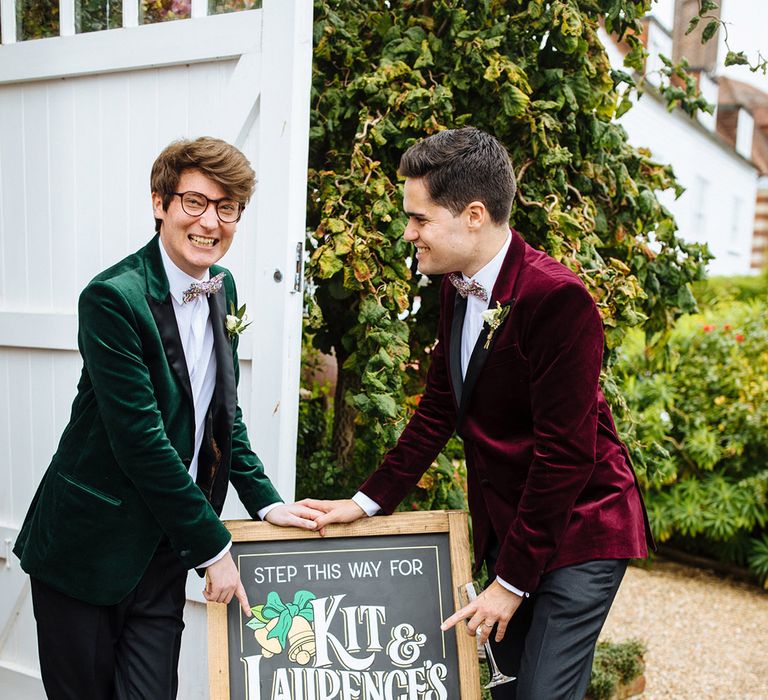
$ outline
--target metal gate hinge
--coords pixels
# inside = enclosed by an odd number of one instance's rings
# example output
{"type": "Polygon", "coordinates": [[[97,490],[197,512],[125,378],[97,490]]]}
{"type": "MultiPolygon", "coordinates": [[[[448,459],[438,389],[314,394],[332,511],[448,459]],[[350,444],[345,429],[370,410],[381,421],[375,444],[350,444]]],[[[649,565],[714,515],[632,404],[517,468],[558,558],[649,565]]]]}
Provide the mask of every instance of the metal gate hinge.
{"type": "Polygon", "coordinates": [[[303,263],[303,241],[296,244],[295,259],[295,271],[293,287],[292,293],[298,293],[302,291],[303,263]]]}

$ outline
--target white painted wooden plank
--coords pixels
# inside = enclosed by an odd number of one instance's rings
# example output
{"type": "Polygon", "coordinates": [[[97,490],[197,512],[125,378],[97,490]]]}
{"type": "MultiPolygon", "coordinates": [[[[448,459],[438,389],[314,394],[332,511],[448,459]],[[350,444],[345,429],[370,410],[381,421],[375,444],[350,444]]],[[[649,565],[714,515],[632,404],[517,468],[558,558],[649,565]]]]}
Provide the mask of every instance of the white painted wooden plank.
{"type": "Polygon", "coordinates": [[[208,13],[208,0],[191,0],[191,18],[197,18],[206,17],[208,13]]]}
{"type": "MultiPolygon", "coordinates": [[[[66,313],[59,311],[53,313],[37,312],[0,311],[0,347],[21,348],[34,348],[77,352],[77,316],[75,312],[66,313]]],[[[251,360],[255,337],[246,333],[241,339],[238,353],[241,360],[251,360]]],[[[72,306],[76,307],[78,293],[72,300],[72,306]]],[[[149,241],[151,234],[141,244],[149,241]]]]}
{"type": "MultiPolygon", "coordinates": [[[[5,242],[10,230],[6,224],[4,200],[0,191],[0,309],[4,305],[6,297],[6,284],[7,280],[6,267],[6,249],[5,242]]],[[[9,162],[6,164],[3,158],[2,138],[0,136],[0,190],[8,172],[9,173],[16,169],[16,163],[9,162]]],[[[4,123],[3,117],[2,98],[10,93],[10,90],[4,89],[0,85],[0,132],[4,123]]]]}
{"type": "Polygon", "coordinates": [[[127,137],[129,146],[129,159],[127,187],[128,223],[131,239],[131,250],[137,249],[152,237],[154,230],[154,220],[151,207],[150,182],[151,165],[165,144],[160,144],[158,136],[158,122],[170,116],[161,113],[158,104],[158,85],[161,73],[167,69],[134,71],[129,74],[129,95],[127,137]]]}
{"type": "Polygon", "coordinates": [[[71,350],[77,350],[77,319],[75,314],[51,313],[40,313],[5,311],[0,311],[0,346],[16,348],[37,348],[71,350]]]}
{"type": "MultiPolygon", "coordinates": [[[[54,432],[58,440],[69,420],[71,413],[71,407],[76,394],[76,389],[82,368],[82,359],[78,352],[74,351],[60,352],[53,353],[55,367],[52,384],[48,393],[54,407],[54,432]]],[[[44,469],[38,474],[41,478],[44,469]]]]}
{"type": "MultiPolygon", "coordinates": [[[[242,343],[238,349],[239,364],[240,370],[240,380],[238,388],[238,401],[243,413],[243,418],[250,434],[252,431],[251,429],[253,417],[250,412],[250,406],[252,405],[251,394],[252,380],[251,382],[252,362],[250,356],[244,357],[241,353],[242,343]]],[[[241,338],[245,338],[245,333],[241,338]]]]}
{"type": "Polygon", "coordinates": [[[127,74],[113,74],[98,78],[98,101],[99,105],[98,126],[93,136],[99,140],[101,163],[100,201],[101,217],[99,228],[101,239],[102,267],[106,267],[122,259],[132,251],[129,230],[129,217],[130,203],[126,196],[128,184],[129,144],[126,138],[115,138],[115,134],[128,134],[129,83],[127,74]]]}
{"type": "Polygon", "coordinates": [[[139,0],[122,0],[122,20],[124,28],[137,27],[139,26],[139,0]]]}
{"type": "Polygon", "coordinates": [[[59,10],[60,36],[71,36],[75,35],[75,0],[59,0],[59,10]]]}
{"type": "Polygon", "coordinates": [[[0,686],[9,693],[9,697],[27,700],[45,700],[46,696],[43,688],[42,683],[38,677],[27,672],[27,668],[14,664],[6,664],[0,661],[0,686]]]}
{"type": "Polygon", "coordinates": [[[257,114],[260,82],[253,77],[261,74],[262,54],[256,52],[242,55],[226,86],[223,98],[219,103],[216,113],[216,123],[217,132],[224,139],[242,149],[245,140],[254,125],[257,114]]]}
{"type": "Polygon", "coordinates": [[[29,592],[28,578],[21,569],[18,559],[10,551],[18,534],[18,529],[0,525],[0,543],[2,550],[0,561],[0,587],[3,591],[0,601],[0,663],[5,662],[18,663],[23,660],[23,653],[20,653],[19,645],[13,635],[13,630],[22,614],[22,610],[29,592]],[[7,554],[9,558],[3,558],[7,554]]]}
{"type": "MultiPolygon", "coordinates": [[[[16,409],[15,398],[11,395],[10,390],[8,351],[0,348],[0,523],[10,525],[12,521],[13,506],[12,496],[13,490],[13,476],[14,466],[11,460],[10,444],[11,446],[10,415],[16,409]]],[[[0,618],[0,628],[2,625],[2,618],[0,618]]],[[[4,565],[0,561],[0,566],[4,565]]]]}
{"type": "MultiPolygon", "coordinates": [[[[179,700],[208,700],[208,664],[204,661],[207,659],[208,643],[206,608],[203,603],[187,600],[184,617],[185,625],[181,648],[179,665],[182,670],[179,675],[179,700]],[[183,669],[194,669],[196,673],[185,673],[183,669]]],[[[196,583],[190,584],[196,588],[202,587],[201,580],[195,574],[191,574],[197,579],[196,583]]]]}
{"type": "Polygon", "coordinates": [[[24,145],[24,186],[25,200],[22,204],[27,212],[25,234],[28,249],[27,276],[30,281],[28,299],[31,308],[49,308],[52,301],[51,273],[52,267],[50,244],[51,232],[50,209],[49,138],[48,125],[49,109],[46,83],[37,83],[19,87],[23,101],[24,120],[22,141],[24,145]]]}
{"type": "Polygon", "coordinates": [[[25,198],[25,169],[23,136],[24,108],[21,92],[17,89],[0,88],[0,159],[3,163],[0,185],[0,198],[3,217],[0,242],[4,249],[4,254],[2,275],[4,279],[4,297],[1,302],[3,306],[12,305],[23,306],[27,305],[29,281],[27,277],[28,263],[28,254],[26,234],[27,213],[24,208],[25,198]]]}
{"type": "Polygon", "coordinates": [[[16,43],[16,13],[15,0],[0,0],[0,22],[1,26],[0,41],[3,45],[10,45],[16,43]]]}
{"type": "Polygon", "coordinates": [[[262,10],[252,10],[187,20],[93,32],[70,37],[54,37],[31,42],[21,42],[0,47],[0,83],[14,82],[138,69],[232,58],[248,52],[260,50],[262,10]]]}
{"type": "MultiPolygon", "coordinates": [[[[0,520],[0,573],[5,570],[11,568],[10,563],[13,559],[11,551],[14,542],[18,534],[18,528],[6,526],[2,524],[3,520],[0,520]]],[[[0,626],[0,647],[2,646],[3,632],[0,626]]],[[[6,601],[0,600],[0,606],[7,604],[6,601]]],[[[0,611],[0,620],[5,616],[0,611]]]]}
{"type": "Polygon", "coordinates": [[[189,134],[194,136],[203,135],[220,137],[231,142],[225,135],[221,128],[222,118],[220,112],[220,105],[226,101],[227,86],[238,63],[235,59],[225,61],[210,62],[205,64],[194,64],[189,66],[191,81],[195,95],[206,95],[206,108],[194,108],[189,115],[189,134]]]}
{"type": "Polygon", "coordinates": [[[10,433],[13,437],[10,446],[10,462],[13,466],[11,523],[16,523],[24,514],[32,498],[36,481],[31,458],[32,452],[32,427],[30,423],[35,419],[31,408],[34,404],[31,393],[29,351],[21,350],[8,350],[6,354],[8,363],[8,375],[9,393],[14,403],[8,418],[10,433]]]}
{"type": "Polygon", "coordinates": [[[28,578],[18,568],[11,571],[14,579],[14,590],[8,589],[9,594],[17,592],[20,581],[21,585],[20,595],[12,595],[16,603],[15,609],[10,620],[8,634],[0,651],[0,686],[3,690],[3,698],[10,698],[22,700],[29,700],[46,697],[42,694],[42,685],[40,678],[36,639],[36,628],[32,609],[28,578]],[[7,672],[13,672],[17,676],[14,680],[10,680],[7,672]],[[18,687],[19,691],[13,692],[18,687]]]}
{"type": "Polygon", "coordinates": [[[157,108],[160,118],[157,125],[157,137],[159,145],[158,151],[174,140],[192,135],[189,130],[190,112],[202,97],[192,92],[194,80],[190,79],[190,70],[186,67],[177,66],[158,71],[158,85],[157,108]]]}
{"type": "MultiPolygon", "coordinates": [[[[35,490],[41,476],[47,468],[57,447],[59,436],[55,419],[54,405],[50,398],[51,387],[54,385],[55,369],[54,353],[36,349],[28,351],[30,372],[29,381],[31,401],[28,417],[31,438],[30,469],[30,482],[35,490]]],[[[15,512],[17,518],[16,522],[20,524],[30,502],[26,502],[23,507],[15,512]]]]}
{"type": "Polygon", "coordinates": [[[259,402],[253,407],[254,423],[272,436],[265,455],[268,461],[280,467],[274,482],[285,499],[294,497],[296,434],[300,357],[302,294],[292,292],[296,244],[304,240],[307,159],[308,155],[309,95],[311,76],[312,3],[308,0],[264,0],[264,56],[281,56],[285,59],[276,64],[266,60],[262,62],[259,133],[261,147],[259,172],[270,175],[260,180],[257,203],[258,223],[256,264],[252,273],[257,283],[256,293],[265,323],[260,326],[268,335],[270,342],[256,343],[253,349],[254,367],[278,367],[278,372],[254,372],[252,378],[252,394],[259,402]],[[276,268],[282,273],[282,282],[275,283],[273,277],[276,268]],[[276,230],[284,231],[283,237],[273,235],[276,230]]]}
{"type": "Polygon", "coordinates": [[[50,190],[50,209],[51,231],[49,246],[51,261],[50,282],[54,293],[48,310],[74,314],[79,288],[77,276],[76,251],[79,239],[78,214],[76,206],[76,175],[78,154],[74,143],[75,127],[74,121],[77,81],[53,81],[44,83],[48,87],[50,174],[47,185],[50,190]]]}
{"type": "Polygon", "coordinates": [[[77,97],[75,103],[73,141],[76,155],[75,166],[75,206],[78,213],[77,231],[73,232],[72,243],[75,249],[78,290],[83,288],[96,274],[106,267],[102,253],[102,233],[99,228],[103,220],[102,186],[106,185],[98,130],[100,118],[99,81],[93,77],[77,81],[77,97]]]}

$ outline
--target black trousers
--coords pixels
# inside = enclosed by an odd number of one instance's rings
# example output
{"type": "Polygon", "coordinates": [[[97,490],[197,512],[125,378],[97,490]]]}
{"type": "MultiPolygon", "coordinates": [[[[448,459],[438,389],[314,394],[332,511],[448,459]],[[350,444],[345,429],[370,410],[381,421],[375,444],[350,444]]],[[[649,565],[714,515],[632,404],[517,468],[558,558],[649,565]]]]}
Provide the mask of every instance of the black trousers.
{"type": "Polygon", "coordinates": [[[175,700],[178,686],[177,670],[183,621],[186,569],[167,544],[161,544],[137,587],[122,602],[109,606],[93,605],[70,597],[33,578],[31,584],[34,613],[37,625],[38,645],[42,678],[47,696],[52,700],[175,700]]]}
{"type": "MultiPolygon", "coordinates": [[[[503,673],[517,677],[516,681],[492,688],[493,700],[582,700],[588,687],[596,642],[627,567],[628,560],[593,560],[555,570],[544,575],[537,590],[523,601],[508,625],[504,639],[499,643],[494,642],[495,628],[490,637],[495,660],[503,673]]],[[[495,561],[490,559],[488,570],[493,572],[495,561]]]]}

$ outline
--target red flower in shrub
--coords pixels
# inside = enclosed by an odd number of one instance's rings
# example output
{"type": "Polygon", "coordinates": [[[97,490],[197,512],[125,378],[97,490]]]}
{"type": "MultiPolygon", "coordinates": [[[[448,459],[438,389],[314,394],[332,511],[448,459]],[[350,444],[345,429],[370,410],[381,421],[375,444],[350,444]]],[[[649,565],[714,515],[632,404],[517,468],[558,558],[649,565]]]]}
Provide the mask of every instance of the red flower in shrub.
{"type": "Polygon", "coordinates": [[[735,340],[739,343],[743,342],[745,338],[746,337],[742,334],[736,334],[735,336],[735,340]]]}
{"type": "Polygon", "coordinates": [[[711,324],[705,324],[702,329],[704,333],[708,333],[714,330],[715,326],[711,324]]]}
{"type": "Polygon", "coordinates": [[[723,329],[725,331],[730,331],[732,328],[731,324],[724,324],[723,329]]]}

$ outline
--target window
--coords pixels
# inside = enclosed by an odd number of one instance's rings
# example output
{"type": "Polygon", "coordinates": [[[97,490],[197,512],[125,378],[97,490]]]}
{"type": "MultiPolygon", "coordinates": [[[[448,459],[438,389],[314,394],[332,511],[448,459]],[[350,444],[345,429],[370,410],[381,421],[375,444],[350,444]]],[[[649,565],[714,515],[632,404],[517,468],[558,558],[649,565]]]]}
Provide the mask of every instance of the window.
{"type": "MultiPolygon", "coordinates": [[[[123,0],[115,0],[17,0],[5,0],[11,4],[11,18],[15,4],[16,27],[15,38],[19,41],[59,36],[62,32],[62,20],[64,24],[64,34],[72,33],[72,25],[67,26],[66,15],[71,23],[74,12],[74,33],[85,33],[123,27],[123,0]],[[60,16],[60,3],[66,12],[60,16]]],[[[192,0],[136,0],[140,24],[150,24],[192,17],[192,0]]],[[[196,13],[214,15],[262,8],[262,0],[203,0],[196,13]]]]}

